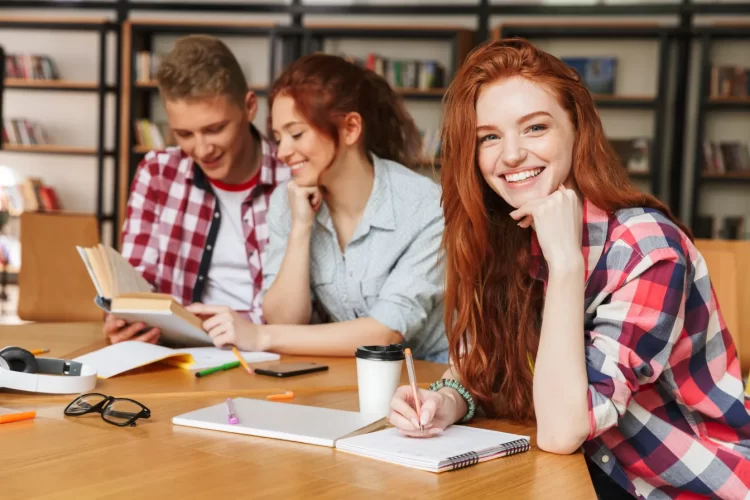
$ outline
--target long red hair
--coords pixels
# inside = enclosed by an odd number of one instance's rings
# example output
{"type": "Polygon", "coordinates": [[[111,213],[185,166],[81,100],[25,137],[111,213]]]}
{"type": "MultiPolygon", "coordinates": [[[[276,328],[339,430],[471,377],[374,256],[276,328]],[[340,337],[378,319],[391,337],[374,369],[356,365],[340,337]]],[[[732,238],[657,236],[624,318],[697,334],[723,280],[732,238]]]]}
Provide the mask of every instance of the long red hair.
{"type": "Polygon", "coordinates": [[[688,234],[688,230],[673,218],[664,204],[632,186],[618,157],[607,140],[592,98],[577,73],[558,59],[520,38],[486,42],[473,51],[458,71],[445,97],[441,160],[445,229],[442,243],[446,267],[445,318],[451,357],[463,383],[487,413],[522,421],[534,418],[532,391],[533,374],[529,359],[535,359],[539,340],[543,294],[541,284],[529,277],[530,232],[517,226],[509,216],[510,206],[487,186],[478,168],[476,149],[476,100],[483,87],[504,77],[520,76],[548,88],[567,112],[576,131],[571,170],[584,198],[609,213],[628,207],[650,207],[660,210],[688,234]]]}

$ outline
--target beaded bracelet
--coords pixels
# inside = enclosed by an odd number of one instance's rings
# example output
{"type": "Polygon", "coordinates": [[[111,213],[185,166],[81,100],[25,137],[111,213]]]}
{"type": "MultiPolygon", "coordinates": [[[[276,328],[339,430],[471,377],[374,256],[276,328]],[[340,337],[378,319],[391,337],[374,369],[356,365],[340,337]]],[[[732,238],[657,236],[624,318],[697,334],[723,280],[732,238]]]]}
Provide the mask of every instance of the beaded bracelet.
{"type": "Polygon", "coordinates": [[[431,384],[429,388],[430,391],[437,391],[444,387],[448,387],[457,391],[466,402],[468,407],[468,410],[465,416],[459,420],[459,423],[464,423],[469,421],[475,415],[476,407],[474,400],[470,392],[457,381],[452,379],[441,379],[431,384]]]}

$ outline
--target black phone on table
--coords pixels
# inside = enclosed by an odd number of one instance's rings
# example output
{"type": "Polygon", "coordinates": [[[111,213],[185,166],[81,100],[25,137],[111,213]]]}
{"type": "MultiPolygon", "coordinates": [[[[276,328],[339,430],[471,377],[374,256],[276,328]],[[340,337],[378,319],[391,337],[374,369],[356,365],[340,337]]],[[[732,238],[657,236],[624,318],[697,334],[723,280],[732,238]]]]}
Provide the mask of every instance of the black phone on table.
{"type": "Polygon", "coordinates": [[[253,371],[257,374],[282,378],[328,370],[328,366],[310,362],[303,362],[301,363],[285,363],[270,365],[264,368],[255,368],[253,371]]]}

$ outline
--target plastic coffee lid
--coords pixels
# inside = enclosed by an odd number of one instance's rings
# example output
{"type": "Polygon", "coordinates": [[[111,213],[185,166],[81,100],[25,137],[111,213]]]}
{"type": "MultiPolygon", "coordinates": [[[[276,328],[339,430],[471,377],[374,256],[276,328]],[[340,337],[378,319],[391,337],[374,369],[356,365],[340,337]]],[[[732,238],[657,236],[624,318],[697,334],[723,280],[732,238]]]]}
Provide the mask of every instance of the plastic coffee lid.
{"type": "Polygon", "coordinates": [[[361,359],[383,361],[393,361],[404,360],[405,357],[402,346],[397,344],[393,344],[386,346],[362,346],[358,347],[355,353],[356,357],[361,359]]]}

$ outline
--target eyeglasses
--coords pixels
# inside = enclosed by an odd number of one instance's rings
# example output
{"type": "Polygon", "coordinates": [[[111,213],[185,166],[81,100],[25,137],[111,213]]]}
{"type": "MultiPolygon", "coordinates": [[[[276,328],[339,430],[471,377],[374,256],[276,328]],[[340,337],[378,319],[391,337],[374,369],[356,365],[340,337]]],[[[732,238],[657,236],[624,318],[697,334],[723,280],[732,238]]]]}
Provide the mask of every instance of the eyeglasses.
{"type": "Polygon", "coordinates": [[[131,399],[108,396],[98,393],[90,393],[79,396],[66,407],[64,411],[64,415],[69,416],[81,416],[90,413],[100,413],[103,420],[108,423],[118,426],[135,426],[137,418],[150,418],[151,414],[150,410],[140,403],[131,399]]]}

